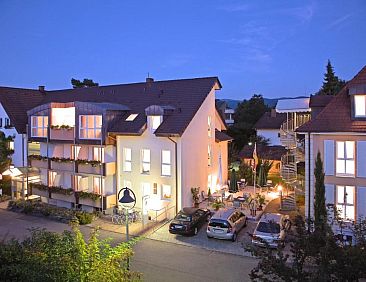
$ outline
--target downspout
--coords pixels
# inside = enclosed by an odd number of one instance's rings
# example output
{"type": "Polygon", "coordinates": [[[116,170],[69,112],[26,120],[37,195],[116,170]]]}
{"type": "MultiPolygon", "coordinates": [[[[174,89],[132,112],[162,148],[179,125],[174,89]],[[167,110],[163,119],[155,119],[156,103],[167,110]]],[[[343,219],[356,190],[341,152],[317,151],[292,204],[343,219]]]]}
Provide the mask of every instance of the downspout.
{"type": "Polygon", "coordinates": [[[170,138],[172,137],[168,137],[168,139],[174,143],[175,147],[175,183],[176,189],[175,193],[176,197],[176,214],[178,214],[178,161],[177,146],[177,142],[172,139],[170,138]]]}
{"type": "Polygon", "coordinates": [[[310,214],[311,204],[311,170],[310,172],[311,167],[311,163],[310,156],[311,158],[310,149],[311,144],[310,139],[310,132],[308,132],[308,179],[308,192],[309,190],[308,197],[308,232],[310,232],[310,222],[311,222],[310,218],[311,212],[310,214]]]}
{"type": "Polygon", "coordinates": [[[118,189],[119,185],[118,185],[120,180],[119,179],[120,166],[118,160],[117,161],[118,156],[118,152],[117,139],[112,136],[108,134],[108,138],[110,138],[115,141],[115,146],[116,150],[115,157],[115,163],[116,171],[115,175],[116,190],[115,188],[116,194],[116,201],[115,203],[117,206],[118,202],[118,189]]]}

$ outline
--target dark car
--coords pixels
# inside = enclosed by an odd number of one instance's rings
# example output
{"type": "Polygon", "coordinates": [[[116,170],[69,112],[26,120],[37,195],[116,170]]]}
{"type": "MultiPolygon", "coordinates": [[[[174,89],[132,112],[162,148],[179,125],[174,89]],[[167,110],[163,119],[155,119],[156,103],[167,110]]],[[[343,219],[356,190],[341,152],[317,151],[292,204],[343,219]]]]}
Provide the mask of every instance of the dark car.
{"type": "Polygon", "coordinates": [[[169,232],[173,234],[190,235],[197,235],[199,228],[206,222],[210,220],[211,214],[210,210],[204,209],[194,208],[188,207],[190,208],[184,208],[178,213],[169,226],[169,232]]]}

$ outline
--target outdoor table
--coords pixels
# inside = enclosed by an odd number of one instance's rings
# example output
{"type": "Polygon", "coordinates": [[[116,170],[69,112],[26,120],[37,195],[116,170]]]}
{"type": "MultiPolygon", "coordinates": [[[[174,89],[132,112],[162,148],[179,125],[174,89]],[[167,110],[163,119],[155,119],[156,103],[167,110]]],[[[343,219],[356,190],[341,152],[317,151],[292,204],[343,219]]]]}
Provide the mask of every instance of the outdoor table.
{"type": "Polygon", "coordinates": [[[245,203],[245,198],[240,196],[236,198],[234,198],[234,202],[239,202],[240,203],[240,207],[242,208],[244,203],[245,203]]]}

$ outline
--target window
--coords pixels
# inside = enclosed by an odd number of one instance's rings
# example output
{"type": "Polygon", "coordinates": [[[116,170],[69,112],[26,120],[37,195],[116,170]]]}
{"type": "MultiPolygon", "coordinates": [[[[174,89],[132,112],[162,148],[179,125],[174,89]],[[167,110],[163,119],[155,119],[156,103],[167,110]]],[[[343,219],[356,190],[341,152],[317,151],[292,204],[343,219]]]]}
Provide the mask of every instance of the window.
{"type": "Polygon", "coordinates": [[[75,107],[70,107],[66,108],[52,108],[51,113],[52,117],[51,122],[51,124],[55,126],[58,125],[58,126],[65,125],[72,127],[76,126],[75,125],[75,107]]]}
{"type": "Polygon", "coordinates": [[[143,196],[151,195],[151,187],[150,183],[143,183],[141,184],[142,186],[142,192],[143,196]]]}
{"type": "Polygon", "coordinates": [[[81,115],[80,117],[79,130],[79,138],[82,139],[101,139],[102,118],[102,116],[100,115],[81,115]]]}
{"type": "Polygon", "coordinates": [[[10,150],[14,150],[14,141],[9,141],[9,148],[10,150]]]}
{"type": "Polygon", "coordinates": [[[103,163],[104,161],[104,147],[93,147],[93,160],[95,161],[99,161],[103,163]]]}
{"type": "Polygon", "coordinates": [[[49,171],[49,176],[48,185],[51,186],[56,186],[54,185],[57,174],[57,172],[51,171],[49,171]]]}
{"type": "Polygon", "coordinates": [[[10,127],[10,119],[9,118],[5,118],[5,127],[10,127]]]}
{"type": "Polygon", "coordinates": [[[141,160],[142,158],[142,173],[146,174],[150,173],[150,150],[148,149],[142,149],[141,160]]]}
{"type": "Polygon", "coordinates": [[[2,120],[4,119],[0,118],[0,129],[2,126],[2,120]]]}
{"type": "Polygon", "coordinates": [[[153,194],[156,195],[158,194],[158,190],[157,192],[158,188],[157,190],[158,187],[158,184],[157,183],[153,183],[153,194]]]}
{"type": "Polygon", "coordinates": [[[31,119],[31,136],[34,137],[47,137],[48,118],[48,116],[32,116],[31,119]]]}
{"type": "Polygon", "coordinates": [[[126,119],[126,121],[134,121],[135,119],[138,115],[139,114],[130,114],[126,119]]]}
{"type": "Polygon", "coordinates": [[[93,179],[93,193],[95,193],[101,195],[102,193],[102,189],[104,186],[104,180],[103,178],[94,176],[93,179]]]}
{"type": "Polygon", "coordinates": [[[162,172],[162,176],[171,176],[171,154],[170,150],[162,150],[162,166],[161,170],[162,172]]]}
{"type": "Polygon", "coordinates": [[[162,116],[149,116],[150,126],[151,131],[153,132],[159,127],[162,122],[162,116]]]}
{"type": "Polygon", "coordinates": [[[354,196],[355,187],[353,186],[337,186],[337,209],[339,213],[339,216],[343,219],[350,220],[354,220],[355,211],[354,202],[355,197],[354,196]]]}
{"type": "Polygon", "coordinates": [[[79,153],[81,149],[81,146],[75,145],[71,145],[71,159],[75,160],[78,159],[79,153]]]}
{"type": "Polygon", "coordinates": [[[74,175],[72,178],[72,186],[74,191],[81,191],[82,189],[81,184],[82,180],[82,176],[78,175],[74,175]]]}
{"type": "Polygon", "coordinates": [[[208,137],[212,137],[212,123],[211,116],[208,116],[208,137]]]}
{"type": "Polygon", "coordinates": [[[123,171],[128,172],[130,172],[132,169],[132,152],[131,148],[123,148],[123,171]]]}
{"type": "Polygon", "coordinates": [[[210,143],[208,146],[208,166],[211,166],[212,164],[212,151],[210,143]]]}
{"type": "Polygon", "coordinates": [[[162,194],[162,199],[171,199],[171,186],[169,185],[164,185],[163,183],[162,187],[162,191],[161,196],[162,194]]]}
{"type": "Polygon", "coordinates": [[[355,117],[366,117],[366,95],[355,95],[354,97],[355,113],[355,117]]]}
{"type": "Polygon", "coordinates": [[[338,141],[336,142],[337,152],[336,169],[336,173],[339,175],[354,175],[355,173],[355,169],[354,150],[355,142],[353,141],[338,141]]]}

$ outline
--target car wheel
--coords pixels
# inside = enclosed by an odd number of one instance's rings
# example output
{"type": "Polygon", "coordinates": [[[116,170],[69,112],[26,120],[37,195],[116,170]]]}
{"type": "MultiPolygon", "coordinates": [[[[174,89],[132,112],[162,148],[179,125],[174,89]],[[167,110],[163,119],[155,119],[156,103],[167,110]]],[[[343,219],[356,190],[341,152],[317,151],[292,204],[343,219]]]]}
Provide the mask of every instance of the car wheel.
{"type": "Polygon", "coordinates": [[[195,227],[194,230],[194,235],[197,235],[198,233],[198,227],[195,227]]]}
{"type": "Polygon", "coordinates": [[[232,242],[235,242],[237,238],[237,234],[235,232],[232,237],[232,242]]]}

